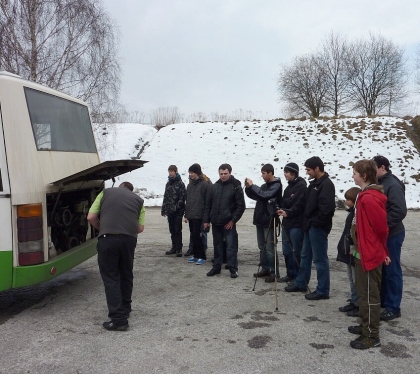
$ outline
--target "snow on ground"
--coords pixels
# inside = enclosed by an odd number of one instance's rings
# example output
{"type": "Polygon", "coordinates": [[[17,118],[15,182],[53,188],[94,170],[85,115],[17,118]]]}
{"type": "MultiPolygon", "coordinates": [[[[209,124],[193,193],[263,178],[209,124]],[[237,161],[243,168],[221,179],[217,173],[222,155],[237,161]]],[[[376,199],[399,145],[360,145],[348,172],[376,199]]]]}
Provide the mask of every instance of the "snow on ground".
{"type": "MultiPolygon", "coordinates": [[[[275,175],[281,177],[284,188],[286,183],[283,176],[283,166],[290,161],[299,164],[301,176],[306,177],[303,164],[306,159],[313,156],[319,156],[325,162],[325,168],[335,185],[337,198],[343,200],[345,191],[354,185],[352,178],[352,162],[379,154],[386,156],[390,160],[392,172],[405,183],[407,204],[409,208],[420,208],[420,183],[413,176],[419,179],[420,155],[407,135],[408,122],[394,117],[378,117],[374,118],[355,118],[304,120],[285,120],[217,123],[213,122],[169,125],[157,132],[152,126],[136,124],[116,124],[116,132],[109,141],[114,147],[110,147],[101,155],[102,161],[137,157],[141,148],[145,148],[139,159],[150,161],[142,168],[119,177],[117,181],[129,180],[138,188],[147,206],[161,206],[167,175],[167,169],[170,164],[176,164],[184,183],[188,184],[188,167],[194,163],[199,163],[204,173],[213,181],[218,180],[218,166],[223,163],[230,163],[233,169],[232,175],[241,181],[249,176],[258,186],[263,182],[260,172],[261,166],[266,163],[272,163],[275,169],[275,175]]],[[[247,198],[247,207],[254,207],[255,202],[247,198]]]]}

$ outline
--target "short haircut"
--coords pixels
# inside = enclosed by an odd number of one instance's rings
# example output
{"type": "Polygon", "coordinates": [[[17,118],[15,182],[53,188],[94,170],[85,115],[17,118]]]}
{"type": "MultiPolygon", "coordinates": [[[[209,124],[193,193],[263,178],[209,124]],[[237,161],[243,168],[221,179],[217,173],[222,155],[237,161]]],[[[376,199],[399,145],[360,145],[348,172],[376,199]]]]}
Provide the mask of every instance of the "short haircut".
{"type": "Polygon", "coordinates": [[[314,156],[306,160],[304,166],[311,169],[316,169],[317,166],[321,172],[324,172],[324,164],[322,160],[319,157],[315,156],[314,156]]]}
{"type": "Polygon", "coordinates": [[[366,160],[360,160],[356,162],[353,166],[353,169],[361,175],[367,183],[372,184],[376,184],[378,183],[377,174],[377,170],[378,168],[376,163],[372,160],[368,160],[364,159],[366,160]]]}
{"type": "Polygon", "coordinates": [[[124,181],[126,182],[122,182],[119,186],[120,187],[124,187],[130,190],[131,191],[133,191],[134,187],[133,186],[130,182],[124,181]]]}
{"type": "Polygon", "coordinates": [[[168,167],[168,171],[171,171],[178,172],[177,166],[173,165],[171,165],[168,167]]]}
{"type": "Polygon", "coordinates": [[[218,170],[226,170],[226,168],[229,172],[230,173],[232,172],[232,168],[230,164],[225,163],[221,165],[220,165],[218,170]]]}
{"type": "Polygon", "coordinates": [[[261,172],[272,173],[274,176],[274,169],[273,165],[269,164],[266,164],[262,166],[261,171],[261,172]]]}
{"type": "Polygon", "coordinates": [[[361,193],[361,189],[358,187],[352,187],[345,192],[344,196],[346,200],[349,200],[355,203],[357,195],[358,195],[360,191],[361,193]]]}
{"type": "Polygon", "coordinates": [[[389,161],[386,157],[379,155],[375,156],[374,156],[372,160],[376,163],[378,168],[379,168],[382,166],[384,166],[386,171],[389,171],[390,166],[390,162],[389,161]]]}

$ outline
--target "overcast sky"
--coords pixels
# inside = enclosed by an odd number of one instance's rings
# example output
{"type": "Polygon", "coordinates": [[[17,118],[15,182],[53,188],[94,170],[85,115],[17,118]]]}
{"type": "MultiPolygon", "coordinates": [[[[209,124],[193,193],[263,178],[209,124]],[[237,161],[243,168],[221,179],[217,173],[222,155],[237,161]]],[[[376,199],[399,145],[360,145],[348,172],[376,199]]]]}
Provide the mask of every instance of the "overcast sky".
{"type": "Polygon", "coordinates": [[[330,31],[339,33],[351,39],[368,36],[369,31],[378,32],[406,49],[409,56],[420,43],[420,29],[419,24],[420,4],[418,0],[232,0],[102,0],[106,9],[119,26],[121,35],[120,55],[122,68],[122,81],[121,100],[129,111],[147,113],[159,107],[178,107],[183,114],[200,112],[225,114],[240,109],[274,117],[281,115],[276,85],[280,65],[292,61],[295,56],[314,51],[330,31]]]}

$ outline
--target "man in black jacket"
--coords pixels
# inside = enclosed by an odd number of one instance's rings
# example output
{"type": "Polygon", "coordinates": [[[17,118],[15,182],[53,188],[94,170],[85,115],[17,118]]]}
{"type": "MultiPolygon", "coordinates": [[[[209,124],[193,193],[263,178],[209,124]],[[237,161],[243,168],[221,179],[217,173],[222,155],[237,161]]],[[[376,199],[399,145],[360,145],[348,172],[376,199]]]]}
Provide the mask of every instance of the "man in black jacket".
{"type": "Polygon", "coordinates": [[[387,196],[387,222],[389,230],[387,245],[391,261],[389,265],[383,267],[382,272],[381,295],[381,303],[385,310],[380,314],[380,319],[387,321],[397,318],[401,316],[400,306],[402,298],[403,284],[403,278],[401,264],[401,250],[405,237],[405,229],[402,221],[405,217],[407,213],[405,194],[405,186],[389,169],[390,165],[389,161],[386,157],[378,155],[373,158],[378,167],[377,174],[379,184],[383,186],[385,195],[387,196]]]}
{"type": "Polygon", "coordinates": [[[330,274],[328,254],[328,236],[332,227],[332,219],[335,209],[335,186],[329,178],[328,173],[324,172],[324,164],[319,157],[314,156],[305,161],[306,172],[311,180],[307,190],[306,199],[306,204],[304,218],[304,235],[300,268],[294,283],[284,288],[288,292],[306,292],[311,274],[312,258],[316,268],[318,284],[315,290],[311,293],[305,295],[306,299],[311,300],[329,299],[330,283],[330,274]]]}
{"type": "Polygon", "coordinates": [[[246,178],[245,182],[245,192],[248,197],[256,201],[253,218],[253,223],[256,227],[257,231],[257,241],[261,256],[261,264],[262,270],[254,275],[254,277],[260,278],[265,278],[266,282],[274,282],[276,276],[279,276],[278,267],[278,258],[276,257],[277,270],[275,269],[274,262],[274,231],[276,207],[281,207],[282,195],[282,185],[280,179],[274,176],[274,167],[270,164],[265,164],[261,169],[262,177],[266,183],[260,187],[253,184],[253,180],[246,178]]]}
{"type": "Polygon", "coordinates": [[[304,213],[306,201],[306,195],[307,185],[305,180],[299,176],[299,166],[295,163],[288,163],[284,168],[284,176],[288,183],[283,195],[282,204],[282,209],[278,211],[279,216],[283,216],[282,225],[282,248],[287,272],[286,276],[281,278],[279,282],[291,282],[296,278],[301,258],[301,252],[304,234],[303,227],[304,213]]]}
{"type": "Polygon", "coordinates": [[[201,229],[203,222],[205,205],[206,203],[207,195],[211,187],[203,178],[200,164],[195,163],[189,167],[189,174],[190,182],[187,187],[186,201],[185,216],[186,220],[189,224],[190,232],[190,239],[193,244],[192,256],[188,260],[189,263],[194,263],[197,265],[205,264],[206,260],[206,255],[201,238],[201,229]]]}
{"type": "Polygon", "coordinates": [[[225,240],[226,248],[226,256],[231,278],[235,278],[238,276],[237,247],[237,237],[236,224],[243,215],[245,208],[245,202],[241,182],[234,178],[231,174],[232,169],[229,164],[222,164],[219,168],[219,179],[212,187],[207,199],[204,217],[204,229],[208,228],[212,223],[212,228],[214,251],[214,261],[212,269],[207,274],[207,276],[213,276],[220,273],[223,260],[223,243],[225,240]]]}
{"type": "Polygon", "coordinates": [[[183,183],[175,165],[170,165],[168,168],[168,181],[166,184],[164,196],[161,211],[162,216],[167,217],[171,238],[172,246],[170,250],[165,252],[166,255],[171,255],[176,254],[177,257],[182,257],[182,221],[185,210],[185,201],[186,189],[184,183],[183,183]]]}

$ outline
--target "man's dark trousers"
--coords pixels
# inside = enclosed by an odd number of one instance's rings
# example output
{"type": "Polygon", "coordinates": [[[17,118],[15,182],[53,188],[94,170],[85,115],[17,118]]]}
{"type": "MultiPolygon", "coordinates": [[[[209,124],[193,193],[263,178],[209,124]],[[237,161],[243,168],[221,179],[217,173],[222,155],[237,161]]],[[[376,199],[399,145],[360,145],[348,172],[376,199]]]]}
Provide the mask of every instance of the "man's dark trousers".
{"type": "Polygon", "coordinates": [[[202,259],[206,260],[206,253],[205,253],[201,237],[201,230],[203,222],[203,220],[201,219],[190,219],[188,221],[191,235],[190,236],[193,246],[193,256],[198,259],[202,259]]]}
{"type": "Polygon", "coordinates": [[[236,271],[238,270],[237,253],[238,251],[236,226],[234,225],[232,229],[228,230],[221,225],[213,225],[212,229],[214,248],[214,261],[213,266],[220,270],[223,263],[223,258],[224,240],[226,245],[226,259],[227,264],[232,272],[236,271]]]}
{"type": "Polygon", "coordinates": [[[172,214],[167,216],[169,226],[169,230],[171,234],[172,248],[173,249],[177,251],[181,251],[183,246],[182,239],[182,225],[183,215],[172,214]]]}
{"type": "Polygon", "coordinates": [[[98,240],[98,263],[101,276],[103,280],[109,313],[108,316],[114,324],[118,326],[125,325],[131,311],[131,299],[133,284],[133,269],[134,253],[137,241],[137,237],[121,234],[104,234],[98,240]]]}

